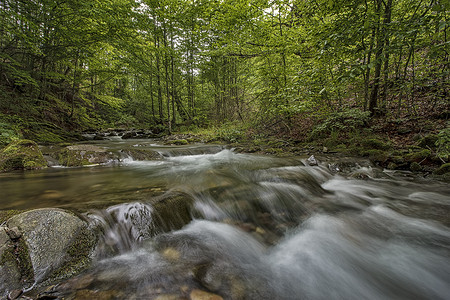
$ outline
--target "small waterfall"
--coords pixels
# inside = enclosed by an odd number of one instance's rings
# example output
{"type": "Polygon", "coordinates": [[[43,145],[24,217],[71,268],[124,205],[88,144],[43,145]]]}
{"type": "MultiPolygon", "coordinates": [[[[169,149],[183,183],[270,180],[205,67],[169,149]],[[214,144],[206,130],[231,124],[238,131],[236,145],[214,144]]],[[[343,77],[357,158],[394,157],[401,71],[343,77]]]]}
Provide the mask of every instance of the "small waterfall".
{"type": "Polygon", "coordinates": [[[99,210],[88,213],[88,217],[91,219],[93,226],[98,228],[102,233],[100,242],[97,250],[99,257],[123,253],[137,247],[143,239],[151,237],[154,233],[153,212],[153,206],[143,203],[125,203],[112,206],[104,210],[99,210]]]}

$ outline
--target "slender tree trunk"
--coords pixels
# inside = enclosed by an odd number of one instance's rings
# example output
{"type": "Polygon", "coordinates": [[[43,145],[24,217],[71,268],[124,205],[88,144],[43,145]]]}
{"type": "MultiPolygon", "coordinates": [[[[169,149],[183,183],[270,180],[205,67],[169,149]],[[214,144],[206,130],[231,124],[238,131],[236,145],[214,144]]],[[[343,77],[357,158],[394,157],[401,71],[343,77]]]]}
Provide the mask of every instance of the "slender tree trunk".
{"type": "Polygon", "coordinates": [[[376,49],[375,64],[374,81],[371,93],[369,100],[369,110],[373,115],[377,108],[377,104],[378,96],[380,85],[380,80],[381,70],[383,62],[383,54],[385,50],[386,42],[388,35],[386,29],[387,25],[390,21],[391,8],[392,4],[392,0],[387,0],[387,2],[383,2],[383,0],[375,0],[376,6],[376,10],[378,15],[377,28],[377,44],[376,49]],[[383,20],[383,23],[381,23],[381,7],[382,3],[385,3],[385,8],[383,20]]]}
{"type": "Polygon", "coordinates": [[[168,51],[167,42],[167,34],[166,29],[164,24],[163,32],[163,36],[164,52],[165,50],[164,57],[164,63],[165,79],[166,99],[167,118],[168,128],[169,134],[171,134],[172,130],[170,104],[170,98],[169,83],[168,64],[169,64],[167,52],[168,51]]]}

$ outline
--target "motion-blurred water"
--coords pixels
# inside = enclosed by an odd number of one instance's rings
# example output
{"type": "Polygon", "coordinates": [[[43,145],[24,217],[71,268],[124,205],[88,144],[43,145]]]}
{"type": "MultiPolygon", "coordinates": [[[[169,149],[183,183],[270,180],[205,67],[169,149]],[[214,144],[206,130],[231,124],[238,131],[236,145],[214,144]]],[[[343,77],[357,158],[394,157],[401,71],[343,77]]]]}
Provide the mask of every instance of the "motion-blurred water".
{"type": "Polygon", "coordinates": [[[318,157],[318,166],[309,166],[307,157],[281,158],[243,154],[220,148],[170,148],[147,144],[162,153],[160,160],[137,161],[129,157],[111,165],[92,168],[54,169],[38,172],[1,175],[2,196],[1,209],[55,206],[76,209],[82,212],[103,230],[104,236],[95,265],[88,272],[66,283],[61,293],[71,299],[80,287],[75,282],[90,278],[83,288],[99,291],[112,291],[116,298],[151,299],[163,294],[177,295],[181,300],[193,288],[207,290],[228,299],[450,299],[450,186],[446,183],[406,173],[389,172],[375,167],[367,161],[353,158],[318,157]],[[181,215],[176,206],[161,214],[162,207],[174,196],[188,203],[190,218],[180,226],[160,226],[181,215]]]}

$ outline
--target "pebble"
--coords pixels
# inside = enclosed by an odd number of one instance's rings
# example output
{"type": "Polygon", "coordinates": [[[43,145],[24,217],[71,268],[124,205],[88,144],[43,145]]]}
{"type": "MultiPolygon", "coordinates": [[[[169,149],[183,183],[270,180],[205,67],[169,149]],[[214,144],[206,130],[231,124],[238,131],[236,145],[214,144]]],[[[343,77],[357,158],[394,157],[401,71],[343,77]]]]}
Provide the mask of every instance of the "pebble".
{"type": "Polygon", "coordinates": [[[169,248],[164,249],[163,253],[162,253],[165,258],[171,261],[175,261],[179,260],[180,256],[180,252],[177,250],[173,248],[169,247],[169,248]]]}

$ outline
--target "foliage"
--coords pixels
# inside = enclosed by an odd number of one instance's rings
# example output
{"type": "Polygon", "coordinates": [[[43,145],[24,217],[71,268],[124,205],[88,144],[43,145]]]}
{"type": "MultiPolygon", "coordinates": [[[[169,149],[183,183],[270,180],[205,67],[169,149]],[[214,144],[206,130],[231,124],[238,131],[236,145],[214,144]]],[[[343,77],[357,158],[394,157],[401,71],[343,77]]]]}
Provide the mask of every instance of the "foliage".
{"type": "Polygon", "coordinates": [[[21,169],[29,170],[34,169],[39,169],[47,167],[47,163],[39,149],[38,145],[34,142],[29,140],[23,140],[17,139],[12,142],[7,146],[0,151],[0,171],[7,171],[21,169]]]}
{"type": "MultiPolygon", "coordinates": [[[[70,131],[111,126],[163,127],[169,133],[180,125],[188,128],[216,126],[219,138],[231,142],[239,140],[245,133],[223,124],[230,122],[262,125],[266,128],[280,124],[292,131],[299,125],[296,121],[306,114],[325,119],[324,123],[316,127],[311,135],[330,136],[338,142],[342,132],[356,130],[366,125],[370,117],[409,118],[430,112],[448,111],[448,88],[450,81],[448,27],[448,4],[443,1],[380,0],[362,1],[235,0],[223,1],[81,0],[62,1],[50,0],[5,0],[0,3],[0,20],[3,26],[0,35],[0,112],[26,119],[19,127],[27,130],[29,122],[54,124],[62,130],[70,131]]],[[[443,136],[439,145],[442,160],[448,152],[443,136]]],[[[8,139],[15,134],[6,126],[1,139],[8,139]]],[[[41,133],[41,140],[56,140],[56,136],[41,133]]],[[[29,132],[39,134],[33,127],[29,132]]],[[[62,136],[53,129],[52,134],[62,136]]]]}
{"type": "Polygon", "coordinates": [[[435,144],[437,148],[437,154],[440,159],[445,162],[449,162],[450,152],[450,128],[445,128],[447,129],[441,130],[438,134],[438,138],[435,144]]]}
{"type": "Polygon", "coordinates": [[[0,148],[1,148],[7,145],[13,141],[17,139],[19,139],[20,135],[18,134],[17,129],[12,126],[8,123],[4,123],[0,121],[0,148]]]}
{"type": "Polygon", "coordinates": [[[351,109],[340,112],[333,113],[323,122],[315,127],[311,134],[311,137],[324,137],[331,134],[335,133],[344,132],[351,132],[361,128],[366,125],[370,119],[370,113],[362,111],[358,109],[351,109]]]}

